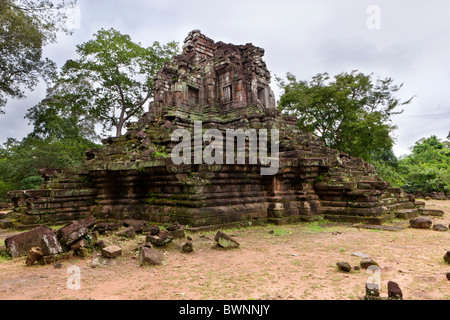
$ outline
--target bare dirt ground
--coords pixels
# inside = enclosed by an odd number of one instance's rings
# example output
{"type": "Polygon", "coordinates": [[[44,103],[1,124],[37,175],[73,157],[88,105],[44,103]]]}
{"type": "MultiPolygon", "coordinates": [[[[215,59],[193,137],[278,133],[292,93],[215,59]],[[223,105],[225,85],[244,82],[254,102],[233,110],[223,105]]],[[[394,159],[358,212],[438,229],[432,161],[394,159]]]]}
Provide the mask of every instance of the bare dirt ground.
{"type": "MultiPolygon", "coordinates": [[[[450,266],[443,261],[445,249],[450,249],[450,232],[407,228],[399,231],[370,230],[321,221],[317,222],[278,226],[271,225],[223,230],[241,243],[239,249],[227,250],[212,249],[215,232],[188,234],[193,238],[194,253],[182,253],[179,248],[185,240],[175,240],[164,249],[164,265],[140,267],[135,249],[145,236],[139,236],[134,240],[122,240],[114,236],[100,238],[111,244],[117,244],[125,250],[123,256],[116,258],[110,267],[92,268],[92,255],[82,258],[76,257],[61,262],[63,267],[57,268],[52,265],[42,265],[25,266],[23,258],[12,260],[0,257],[0,299],[53,300],[69,299],[124,300],[156,299],[161,300],[202,300],[206,299],[217,300],[252,299],[275,300],[342,300],[361,299],[365,293],[365,284],[370,274],[364,269],[343,273],[336,268],[336,261],[346,261],[353,266],[359,265],[360,258],[351,255],[355,252],[364,252],[377,261],[381,269],[381,297],[387,297],[387,282],[391,280],[398,283],[403,292],[404,300],[437,300],[450,299],[450,281],[446,279],[446,272],[450,272],[450,266]],[[74,265],[80,268],[80,289],[68,289],[67,282],[72,273],[68,273],[74,265]]],[[[444,217],[431,217],[434,224],[441,223],[448,226],[450,222],[450,201],[426,201],[427,207],[445,210],[444,217]]],[[[12,231],[0,230],[0,245],[12,231]]],[[[408,221],[401,220],[394,223],[408,225],[408,221]]]]}

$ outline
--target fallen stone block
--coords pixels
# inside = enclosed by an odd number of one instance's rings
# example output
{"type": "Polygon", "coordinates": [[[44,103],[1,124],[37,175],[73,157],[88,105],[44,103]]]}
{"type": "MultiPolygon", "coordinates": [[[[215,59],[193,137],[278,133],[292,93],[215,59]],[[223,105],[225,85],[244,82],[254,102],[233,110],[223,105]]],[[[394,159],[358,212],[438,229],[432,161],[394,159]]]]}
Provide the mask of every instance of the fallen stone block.
{"type": "Polygon", "coordinates": [[[215,234],[214,241],[216,241],[219,246],[223,248],[230,249],[239,247],[240,244],[235,240],[220,230],[215,234]]]}
{"type": "Polygon", "coordinates": [[[96,218],[95,220],[94,216],[89,216],[85,218],[77,221],[79,223],[77,224],[83,225],[87,228],[89,229],[93,228],[96,224],[96,218]]]}
{"type": "Polygon", "coordinates": [[[187,253],[193,252],[193,246],[192,242],[188,241],[182,246],[182,252],[187,253]]]}
{"type": "Polygon", "coordinates": [[[140,233],[149,229],[149,227],[146,221],[142,220],[127,219],[123,221],[123,225],[126,227],[133,227],[135,232],[138,233],[140,233]]]}
{"type": "Polygon", "coordinates": [[[58,238],[61,244],[68,247],[75,242],[86,235],[89,231],[89,230],[85,225],[81,224],[80,224],[76,221],[73,222],[58,230],[57,235],[58,238]]]}
{"type": "Polygon", "coordinates": [[[346,272],[350,272],[352,269],[352,268],[349,263],[340,261],[341,262],[337,262],[336,264],[339,270],[346,272]]]}
{"type": "Polygon", "coordinates": [[[447,251],[443,258],[446,263],[449,264],[450,264],[450,251],[447,251]]]}
{"type": "Polygon", "coordinates": [[[102,249],[102,255],[107,258],[114,258],[118,256],[122,255],[122,248],[112,245],[114,246],[109,246],[102,249]]]}
{"type": "Polygon", "coordinates": [[[101,250],[102,249],[108,246],[105,242],[106,241],[100,240],[99,240],[95,242],[95,246],[101,250]]]}
{"type": "Polygon", "coordinates": [[[146,238],[146,242],[149,242],[154,245],[158,246],[162,246],[170,242],[173,238],[167,235],[169,234],[162,232],[158,235],[147,235],[146,238]]]}
{"type": "Polygon", "coordinates": [[[94,230],[100,232],[98,233],[102,234],[108,231],[115,231],[119,229],[122,225],[122,223],[108,223],[102,222],[95,225],[94,230]]]}
{"type": "Polygon", "coordinates": [[[444,215],[444,211],[436,209],[431,209],[419,208],[419,213],[420,215],[429,216],[436,216],[440,217],[444,215]]]}
{"type": "Polygon", "coordinates": [[[157,250],[156,249],[143,246],[143,247],[140,248],[139,255],[139,262],[141,266],[152,265],[161,265],[163,260],[163,254],[157,250]]]}
{"type": "Polygon", "coordinates": [[[177,239],[181,239],[185,237],[185,233],[183,228],[181,229],[180,229],[168,231],[168,235],[173,238],[177,239]]]}
{"type": "Polygon", "coordinates": [[[381,300],[380,293],[380,289],[378,284],[370,283],[366,283],[365,293],[366,292],[364,299],[367,300],[381,300]]]}
{"type": "Polygon", "coordinates": [[[376,262],[371,258],[363,258],[360,262],[360,264],[361,268],[366,269],[373,265],[378,266],[378,263],[376,262]]]}
{"type": "Polygon", "coordinates": [[[53,255],[59,254],[63,252],[63,249],[56,236],[54,233],[50,233],[42,235],[40,244],[40,248],[41,248],[44,255],[44,256],[53,255]]]}
{"type": "Polygon", "coordinates": [[[62,260],[66,260],[72,258],[74,254],[74,252],[73,250],[69,250],[71,251],[61,253],[59,254],[43,256],[38,262],[40,265],[44,265],[49,264],[62,260]]]}
{"type": "Polygon", "coordinates": [[[95,253],[92,260],[91,267],[93,268],[97,268],[106,267],[116,263],[117,262],[113,259],[108,258],[103,256],[102,254],[96,253],[95,253]]]}
{"type": "Polygon", "coordinates": [[[84,248],[87,243],[86,240],[82,239],[81,239],[77,241],[70,246],[71,250],[76,251],[82,248],[84,248]]]}
{"type": "Polygon", "coordinates": [[[432,229],[436,231],[447,231],[449,230],[448,227],[444,226],[446,225],[440,224],[437,224],[433,225],[432,229]]]}
{"type": "Polygon", "coordinates": [[[26,255],[32,247],[39,247],[41,244],[41,239],[44,234],[49,234],[54,233],[52,229],[45,227],[40,226],[36,228],[29,231],[18,234],[5,239],[5,245],[11,256],[13,258],[26,255]]]}
{"type": "Polygon", "coordinates": [[[403,300],[403,295],[401,290],[399,286],[396,282],[392,281],[389,281],[388,284],[388,299],[391,300],[403,300]]]}
{"type": "Polygon", "coordinates": [[[433,222],[429,219],[424,217],[417,217],[419,218],[411,219],[410,222],[410,226],[413,228],[428,229],[431,227],[432,223],[433,222]]]}
{"type": "Polygon", "coordinates": [[[135,237],[136,235],[136,234],[135,230],[133,226],[130,226],[125,229],[118,232],[115,234],[118,236],[129,238],[131,239],[135,237]]]}
{"type": "Polygon", "coordinates": [[[159,227],[157,226],[151,226],[149,231],[150,233],[150,235],[158,235],[161,231],[159,227]]]}
{"type": "Polygon", "coordinates": [[[40,247],[32,247],[29,252],[25,262],[26,265],[29,266],[43,257],[44,255],[40,247]]]}

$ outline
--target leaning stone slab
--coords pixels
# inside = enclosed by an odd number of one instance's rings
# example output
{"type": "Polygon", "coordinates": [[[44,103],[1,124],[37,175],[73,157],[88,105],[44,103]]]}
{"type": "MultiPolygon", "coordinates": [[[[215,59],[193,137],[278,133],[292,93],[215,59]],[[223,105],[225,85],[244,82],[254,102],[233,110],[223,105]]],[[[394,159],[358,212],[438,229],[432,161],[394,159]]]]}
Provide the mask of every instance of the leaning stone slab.
{"type": "Polygon", "coordinates": [[[41,226],[26,232],[21,233],[5,239],[5,245],[7,249],[10,253],[12,258],[21,257],[19,256],[27,255],[29,251],[32,247],[39,247],[41,244],[41,239],[43,235],[53,233],[53,230],[49,228],[41,226]]]}
{"type": "Polygon", "coordinates": [[[161,265],[163,260],[163,254],[157,250],[153,248],[143,246],[140,248],[139,255],[139,262],[141,266],[150,265],[161,265]]]}
{"type": "Polygon", "coordinates": [[[59,240],[61,244],[65,246],[69,246],[84,236],[89,232],[89,230],[85,225],[81,224],[80,224],[76,221],[73,222],[58,230],[57,235],[59,240]]]}
{"type": "Polygon", "coordinates": [[[220,230],[215,234],[214,241],[216,241],[219,246],[223,248],[230,249],[239,247],[240,244],[235,240],[220,230]]]}

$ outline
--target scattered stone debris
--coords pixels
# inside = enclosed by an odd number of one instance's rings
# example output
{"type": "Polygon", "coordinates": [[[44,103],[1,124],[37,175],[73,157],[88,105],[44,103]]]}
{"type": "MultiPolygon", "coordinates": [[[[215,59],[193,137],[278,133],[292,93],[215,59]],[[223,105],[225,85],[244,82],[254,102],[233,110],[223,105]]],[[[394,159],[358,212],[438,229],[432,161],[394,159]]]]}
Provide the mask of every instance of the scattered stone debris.
{"type": "Polygon", "coordinates": [[[127,228],[116,233],[117,236],[119,236],[131,239],[135,238],[136,234],[135,228],[132,226],[127,227],[127,228]]]}
{"type": "Polygon", "coordinates": [[[175,222],[175,223],[167,228],[166,228],[168,232],[168,236],[172,237],[173,238],[185,238],[184,225],[181,225],[177,222],[175,222]]]}
{"type": "Polygon", "coordinates": [[[360,262],[360,264],[361,268],[366,269],[373,265],[379,266],[378,265],[377,261],[376,263],[372,258],[363,258],[360,262]]]}
{"type": "Polygon", "coordinates": [[[410,226],[413,228],[428,229],[431,227],[432,223],[432,222],[429,218],[423,217],[419,217],[410,220],[410,226]]]}
{"type": "Polygon", "coordinates": [[[95,247],[96,247],[101,250],[102,249],[108,246],[105,242],[104,240],[99,240],[95,242],[95,247]]]}
{"type": "Polygon", "coordinates": [[[158,235],[161,231],[159,227],[157,226],[151,226],[150,229],[150,235],[158,235]]]}
{"type": "Polygon", "coordinates": [[[450,264],[450,251],[447,250],[447,251],[443,258],[446,263],[449,264],[450,264]]]}
{"type": "Polygon", "coordinates": [[[29,252],[25,262],[26,265],[29,266],[43,257],[44,255],[40,247],[32,247],[29,252]]]}
{"type": "Polygon", "coordinates": [[[98,234],[103,234],[107,232],[115,231],[119,230],[122,225],[122,223],[111,223],[101,222],[95,225],[94,231],[98,231],[100,233],[98,234]]]}
{"type": "Polygon", "coordinates": [[[149,242],[156,246],[162,246],[170,242],[174,238],[171,236],[169,236],[167,231],[162,231],[157,235],[147,235],[146,238],[146,242],[149,242]]]}
{"type": "Polygon", "coordinates": [[[52,266],[56,269],[58,269],[62,268],[63,264],[61,263],[57,263],[59,262],[56,263],[52,266]]]}
{"type": "Polygon", "coordinates": [[[187,253],[193,252],[193,245],[191,241],[187,241],[182,247],[182,252],[187,253]]]}
{"type": "Polygon", "coordinates": [[[447,231],[449,230],[445,225],[441,224],[434,224],[432,228],[434,229],[432,230],[439,231],[447,231]]]}
{"type": "Polygon", "coordinates": [[[214,241],[216,241],[217,245],[221,247],[221,248],[230,249],[236,248],[239,247],[240,244],[235,240],[220,230],[219,229],[214,238],[214,241]]]}
{"type": "Polygon", "coordinates": [[[342,262],[337,262],[336,264],[339,270],[346,272],[350,272],[352,269],[352,268],[349,263],[345,262],[340,261],[342,262]]]}
{"type": "Polygon", "coordinates": [[[387,288],[388,286],[388,297],[381,297],[380,294],[380,289],[378,284],[368,283],[366,283],[366,293],[364,299],[367,300],[403,300],[403,295],[402,291],[397,283],[393,281],[388,281],[387,288]]]}
{"type": "Polygon", "coordinates": [[[363,252],[355,252],[350,255],[353,256],[358,257],[363,259],[366,258],[370,258],[370,255],[367,254],[363,252]]]}
{"type": "Polygon", "coordinates": [[[127,219],[123,221],[123,225],[128,228],[131,227],[133,228],[135,233],[141,233],[149,230],[149,226],[147,222],[142,220],[127,219]]]}

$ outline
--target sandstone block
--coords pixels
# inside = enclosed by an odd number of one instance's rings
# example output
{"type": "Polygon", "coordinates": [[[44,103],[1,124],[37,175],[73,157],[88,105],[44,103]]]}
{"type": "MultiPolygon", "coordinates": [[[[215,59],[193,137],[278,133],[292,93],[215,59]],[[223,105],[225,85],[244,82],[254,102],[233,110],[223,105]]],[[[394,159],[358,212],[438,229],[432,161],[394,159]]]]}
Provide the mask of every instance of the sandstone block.
{"type": "Polygon", "coordinates": [[[122,248],[112,245],[114,246],[109,246],[102,249],[102,255],[105,257],[110,258],[114,258],[119,256],[122,255],[122,248]]]}

